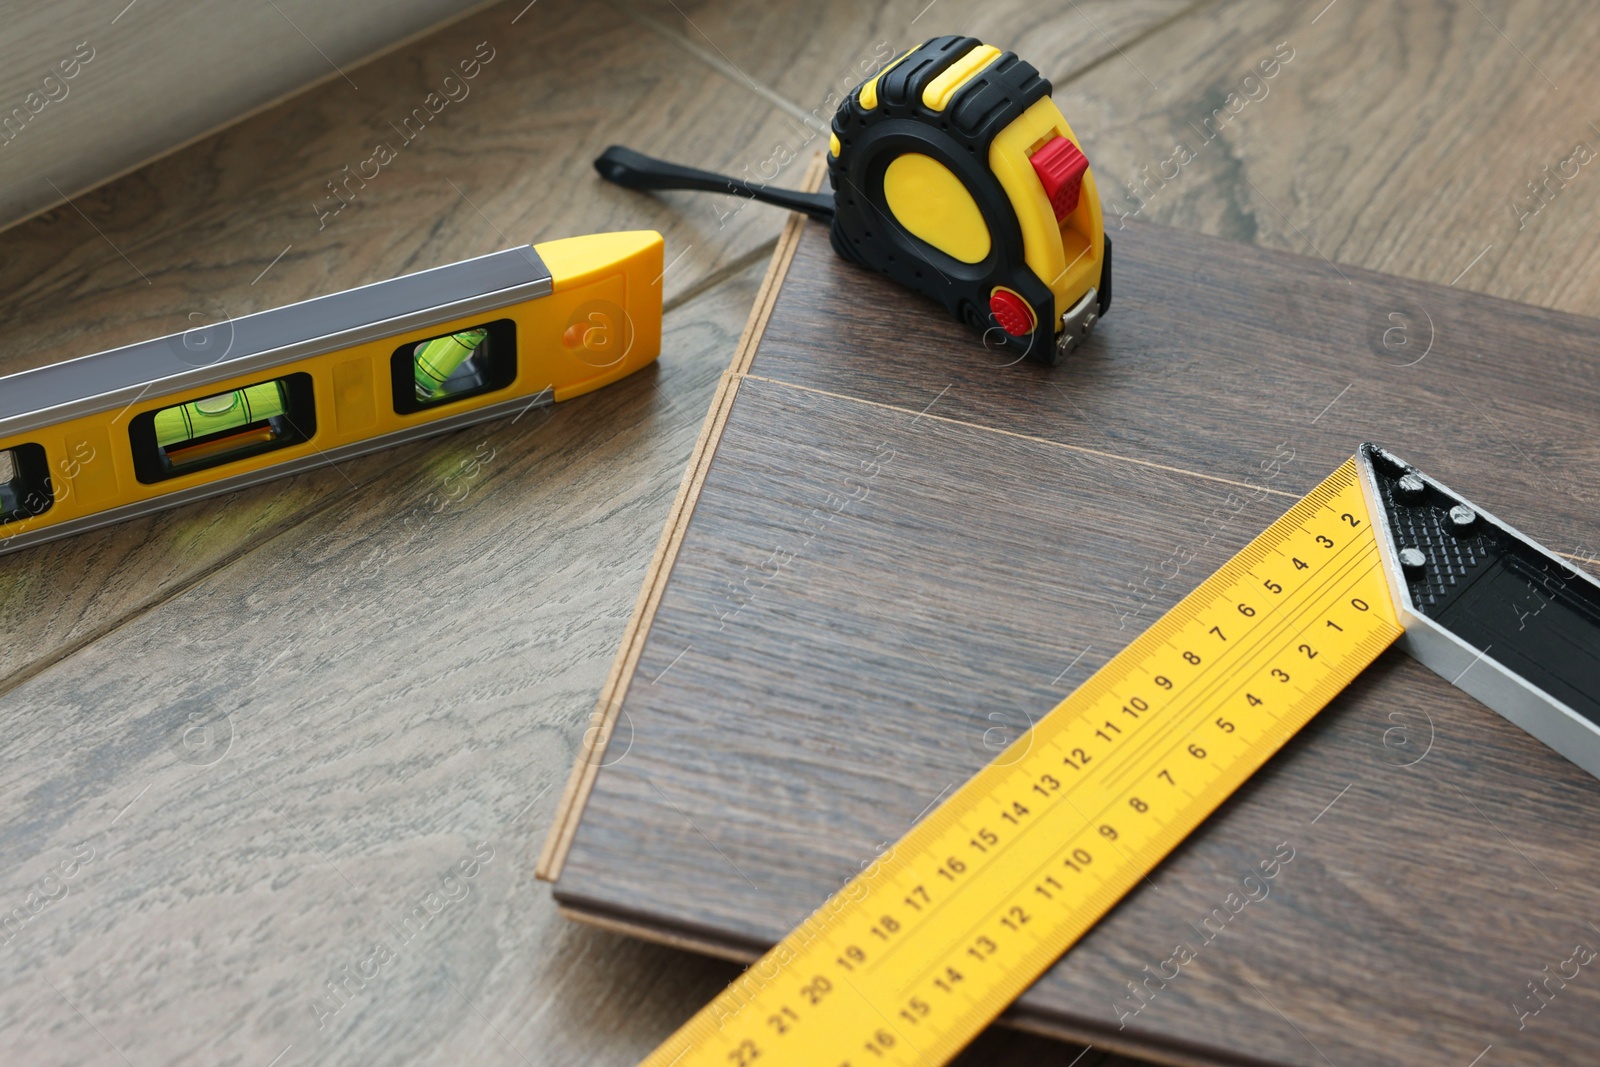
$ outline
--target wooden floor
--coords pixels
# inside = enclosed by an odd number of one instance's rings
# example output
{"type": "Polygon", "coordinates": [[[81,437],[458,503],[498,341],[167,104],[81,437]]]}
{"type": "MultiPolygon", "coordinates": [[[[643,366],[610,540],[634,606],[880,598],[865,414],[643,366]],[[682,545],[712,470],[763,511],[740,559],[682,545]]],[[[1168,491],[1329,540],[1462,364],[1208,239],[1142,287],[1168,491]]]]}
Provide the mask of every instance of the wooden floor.
{"type": "MultiPolygon", "coordinates": [[[[633,1063],[717,990],[733,967],[565,923],[531,870],[719,375],[734,348],[782,217],[723,197],[640,196],[599,185],[588,160],[613,141],[715,168],[796,182],[838,97],[894,48],[957,29],[1017,50],[1050,76],[1100,175],[1136,182],[1137,197],[1101,180],[1112,227],[1122,215],[1589,315],[1600,314],[1599,180],[1563,161],[1600,139],[1589,93],[1600,28],[1578,0],[1420,0],[1414,3],[1122,0],[781,4],[514,0],[360,68],[359,91],[336,80],[0,236],[0,371],[22,369],[520,243],[608,228],[657,227],[668,239],[666,342],[660,367],[557,410],[535,427],[494,424],[0,559],[0,941],[0,1061],[32,1064],[633,1063]],[[336,216],[327,191],[482,42],[493,52],[467,99],[451,104],[336,216]],[[197,721],[215,738],[206,756],[178,746],[197,721]],[[462,461],[494,455],[465,486],[462,461]],[[1267,80],[1256,65],[1292,53],[1267,80]]],[[[1594,443],[1590,424],[1538,427],[1558,496],[1592,501],[1594,443]]],[[[1438,431],[1494,434],[1514,396],[1439,397],[1438,431]]],[[[999,1034],[971,1063],[1069,1062],[1060,1048],[999,1034]]],[[[1368,328],[1421,337],[1422,318],[1409,308],[1368,328]]],[[[1507,342],[1470,356],[1515,370],[1523,356],[1507,342]]],[[[1596,556],[1575,508],[1567,550],[1596,556]]],[[[1123,431],[1128,450],[1161,438],[1152,424],[1123,431]]],[[[1554,957],[1530,945],[1528,976],[1554,957]]]]}

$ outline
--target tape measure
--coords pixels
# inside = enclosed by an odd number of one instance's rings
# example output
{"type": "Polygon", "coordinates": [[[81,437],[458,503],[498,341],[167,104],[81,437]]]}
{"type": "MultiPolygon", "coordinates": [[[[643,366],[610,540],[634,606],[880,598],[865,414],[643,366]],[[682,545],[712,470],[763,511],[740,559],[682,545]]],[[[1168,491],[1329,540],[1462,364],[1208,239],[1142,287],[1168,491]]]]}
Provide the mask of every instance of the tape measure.
{"type": "Polygon", "coordinates": [[[521,247],[0,378],[0,554],[481,421],[568,399],[619,379],[653,361],[660,352],[663,238],[652,230],[582,236],[521,247]]]}
{"type": "Polygon", "coordinates": [[[956,318],[983,332],[987,340],[1033,360],[1053,365],[1084,340],[1111,303],[1111,255],[1095,181],[1079,142],[1050,96],[1051,86],[1029,63],[971,37],[943,36],[910,49],[848,95],[833,117],[828,158],[832,195],[780,190],[661,161],[614,145],[594,162],[604,178],[642,190],[687,189],[730,193],[798,210],[830,223],[833,248],[843,256],[943,304],[956,318]]]}
{"type": "Polygon", "coordinates": [[[1600,584],[1382,449],[1367,445],[1114,658],[757,962],[645,1061],[646,1067],[942,1064],[957,1054],[1376,657],[1401,636],[1419,658],[1600,777],[1600,584]]]}

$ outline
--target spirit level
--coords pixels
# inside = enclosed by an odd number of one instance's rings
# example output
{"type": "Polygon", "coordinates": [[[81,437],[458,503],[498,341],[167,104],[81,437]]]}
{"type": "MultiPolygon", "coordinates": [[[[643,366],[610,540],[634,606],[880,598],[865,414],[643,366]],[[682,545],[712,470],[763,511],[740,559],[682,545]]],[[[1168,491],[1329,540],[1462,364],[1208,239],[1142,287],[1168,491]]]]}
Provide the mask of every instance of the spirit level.
{"type": "Polygon", "coordinates": [[[1367,446],[1153,625],[769,952],[645,1061],[646,1066],[941,1064],[954,1056],[1392,642],[1400,638],[1426,662],[1596,774],[1600,585],[1381,449],[1367,446]]]}
{"type": "Polygon", "coordinates": [[[943,304],[957,319],[984,333],[986,339],[1035,361],[1054,364],[1082,342],[1111,304],[1111,255],[1095,181],[1079,142],[1051,97],[1051,85],[1031,64],[972,37],[944,36],[910,49],[849,94],[833,116],[828,163],[833,193],[817,194],[775,189],[660,161],[614,145],[594,162],[603,177],[630,188],[724,192],[800,210],[830,224],[835,252],[943,304]]]}
{"type": "Polygon", "coordinates": [[[10,551],[584,393],[620,378],[655,360],[660,348],[662,237],[652,230],[583,236],[524,246],[53,365],[0,378],[0,552],[10,551]]]}

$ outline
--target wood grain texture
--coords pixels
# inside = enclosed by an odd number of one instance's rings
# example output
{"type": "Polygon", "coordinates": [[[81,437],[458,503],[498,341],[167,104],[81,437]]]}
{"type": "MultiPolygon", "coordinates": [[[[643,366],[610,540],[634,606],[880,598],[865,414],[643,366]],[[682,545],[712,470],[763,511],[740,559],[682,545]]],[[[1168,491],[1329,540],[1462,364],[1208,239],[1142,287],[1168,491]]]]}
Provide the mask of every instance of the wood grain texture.
{"type": "MultiPolygon", "coordinates": [[[[1328,430],[1333,388],[1291,426],[1277,410],[1343,357],[1349,338],[1312,336],[1381,285],[1366,273],[1347,287],[1320,262],[1134,225],[1118,250],[1120,302],[1087,352],[1056,374],[997,370],[967,335],[830,254],[823,227],[808,224],[730,414],[620,712],[628,743],[607,754],[555,891],[568,910],[745,957],[780,937],[941,794],[992,756],[983,742],[1009,740],[1351,452],[1367,428],[1425,464],[1446,453],[1438,426],[1431,453],[1410,450],[1411,407],[1379,399],[1328,430]],[[1082,404],[1128,428],[1120,439],[1094,436],[1082,404]]],[[[1546,961],[1554,967],[1587,938],[1598,783],[1414,662],[1386,655],[1016,1005],[1010,1019],[1026,1027],[1178,1063],[1468,1062],[1492,1043],[1503,1062],[1565,1062],[1594,1044],[1599,994],[1575,982],[1523,1029],[1512,1005],[1546,961]],[[1194,931],[1280,845],[1296,853],[1270,894],[1211,939],[1194,931]],[[1162,967],[1180,940],[1197,946],[1199,958],[1130,1019],[1127,985],[1162,967]]],[[[1600,403],[1558,374],[1600,330],[1592,322],[1393,280],[1388,284],[1464,330],[1509,317],[1527,354],[1519,378],[1479,380],[1476,364],[1440,360],[1432,386],[1520,401],[1553,422],[1592,421],[1600,403]]],[[[1585,526],[1567,499],[1505,472],[1503,454],[1469,439],[1456,487],[1494,486],[1499,510],[1575,533],[1585,526]]],[[[1589,483],[1593,466],[1573,465],[1571,481],[1589,483]]]]}
{"type": "Polygon", "coordinates": [[[533,859],[673,490],[757,279],[750,273],[672,314],[660,366],[517,426],[505,420],[407,449],[373,479],[8,694],[0,793],[6,797],[0,898],[8,914],[40,886],[60,899],[4,931],[0,1061],[32,1064],[117,1062],[108,1042],[135,1062],[266,1064],[292,1044],[282,1063],[633,1063],[664,1029],[727,981],[727,968],[566,925],[531,878],[533,859]],[[360,971],[380,940],[396,955],[333,1000],[326,983],[360,971]],[[69,880],[57,871],[81,841],[94,853],[69,880]],[[493,851],[469,878],[458,865],[493,851]]]}
{"type": "MultiPolygon", "coordinates": [[[[687,466],[619,648],[601,692],[536,869],[539,878],[553,881],[558,877],[579,818],[618,725],[618,713],[677,554],[739,385],[759,342],[805,225],[803,216],[790,215],[756,295],[731,363],[719,382],[687,466]]],[[[826,168],[821,155],[815,157],[800,188],[813,193],[820,185],[826,168]]]]}
{"type": "Polygon", "coordinates": [[[613,139],[663,153],[686,149],[712,164],[772,123],[770,103],[729,89],[723,75],[604,7],[543,2],[512,26],[525,4],[507,4],[358,71],[358,104],[330,84],[110,185],[64,208],[0,235],[7,340],[0,368],[18,370],[232,314],[239,314],[530,240],[601,229],[657,226],[674,247],[700,250],[668,270],[669,328],[661,366],[528,425],[495,424],[9,558],[0,565],[0,708],[5,716],[0,1060],[8,1063],[195,1062],[544,1062],[631,1063],[732,976],[729,967],[566,925],[530,874],[535,851],[709,397],[755,290],[750,272],[782,218],[753,211],[723,225],[599,183],[588,159],[613,139]],[[322,231],[311,203],[483,40],[498,49],[472,87],[322,231]],[[462,890],[440,879],[483,839],[497,856],[371,982],[348,982],[386,931],[462,890]],[[319,1029],[313,1002],[338,981],[349,1003],[319,1029]],[[80,841],[94,858],[73,864],[80,841]]]}
{"type": "MultiPolygon", "coordinates": [[[[1523,185],[1572,153],[1568,140],[1587,140],[1584,106],[1569,89],[1589,50],[1588,27],[1563,38],[1554,25],[1575,25],[1576,15],[1521,4],[1487,14],[1458,4],[1336,8],[1313,24],[1313,12],[1242,2],[1215,6],[1103,63],[1081,79],[1057,78],[1059,100],[1092,149],[1114,224],[1130,252],[1138,219],[1154,220],[1592,314],[1596,290],[1592,246],[1574,223],[1594,207],[1583,182],[1556,183],[1561,194],[1520,228],[1514,205],[1532,203],[1523,185]],[[1269,92],[1205,137],[1231,93],[1260,96],[1263,79],[1242,81],[1280,42],[1290,42],[1296,57],[1266,84],[1269,92]],[[1570,92],[1548,90],[1495,26],[1504,25],[1570,92]],[[1173,181],[1149,180],[1182,140],[1196,152],[1173,181]],[[1478,147],[1486,143],[1509,146],[1496,165],[1472,165],[1478,147]],[[1135,180],[1140,195],[1118,194],[1116,186],[1135,180]]],[[[1386,430],[1392,443],[1461,487],[1496,482],[1482,497],[1509,514],[1512,499],[1532,516],[1524,523],[1562,550],[1596,556],[1592,542],[1593,458],[1587,436],[1571,428],[1593,421],[1593,365],[1583,344],[1563,340],[1530,361],[1520,326],[1527,309],[1499,307],[1509,318],[1483,335],[1464,330],[1474,317],[1449,297],[1442,331],[1429,317],[1440,308],[1396,299],[1383,280],[1341,267],[1356,284],[1347,286],[1329,267],[1324,303],[1277,276],[1252,293],[1203,255],[1203,249],[1176,240],[1171,256],[1149,274],[1122,272],[1118,305],[1099,340],[1069,369],[1071,398],[1041,402],[1028,390],[1034,368],[999,369],[968,348],[946,360],[940,344],[957,332],[936,318],[899,324],[891,345],[873,342],[829,353],[826,368],[808,380],[909,408],[929,378],[930,353],[956,417],[1013,418],[1024,407],[1021,431],[1158,463],[1182,461],[1218,441],[1248,441],[1251,448],[1201,452],[1210,471],[1234,463],[1227,475],[1256,484],[1279,443],[1306,449],[1307,460],[1347,454],[1347,441],[1386,430]],[[1241,339],[1213,330],[1204,343],[1224,354],[1225,374],[1199,375],[1185,332],[1198,324],[1264,323],[1311,336],[1315,359],[1309,369],[1296,362],[1304,342],[1267,349],[1251,329],[1241,339]],[[1138,304],[1153,285],[1194,286],[1215,301],[1205,314],[1148,329],[1156,309],[1138,304]],[[1183,419],[1144,410],[1136,387],[1150,376],[1183,394],[1183,419]],[[1242,419],[1225,401],[1242,381],[1256,397],[1267,382],[1279,395],[1242,419]],[[1571,416],[1563,422],[1531,405],[1525,375],[1571,416]],[[1118,379],[1104,360],[1110,342],[1119,356],[1138,361],[1141,376],[1118,379]],[[1468,420],[1466,450],[1444,436],[1468,420]],[[1443,344],[1411,368],[1407,364],[1437,336],[1443,344]]],[[[803,372],[785,345],[836,332],[839,322],[792,322],[775,332],[759,358],[759,372],[787,378],[803,372]]],[[[1133,581],[1147,589],[1173,581],[1170,544],[1148,553],[1133,581]]],[[[1292,464],[1283,485],[1298,493],[1321,473],[1315,463],[1292,464]]],[[[891,300],[877,283],[851,276],[843,284],[891,300]]],[[[1169,1055],[1185,1055],[1186,1041],[1152,1037],[1169,1055]]],[[[702,926],[694,933],[706,942],[724,935],[702,926]]],[[[1538,1062],[1541,1049],[1521,1048],[1522,1059],[1538,1062]]],[[[827,259],[821,245],[800,250],[827,259]]]]}
{"type": "MultiPolygon", "coordinates": [[[[676,484],[759,280],[753,269],[669,314],[661,364],[522,425],[498,422],[411,447],[390,468],[43,672],[5,697],[0,792],[6,799],[0,880],[0,1061],[43,1065],[113,1062],[288,1064],[632,1064],[737,973],[729,965],[567,923],[532,874],[535,858],[676,484]]],[[[1025,1065],[1057,1050],[1021,1035],[993,1035],[967,1063],[1025,1065]]]]}
{"type": "MultiPolygon", "coordinates": [[[[1600,263],[1583,221],[1600,208],[1600,189],[1587,165],[1572,165],[1543,192],[1548,206],[1524,218],[1538,202],[1528,188],[1571,157],[1579,141],[1600,150],[1586,72],[1600,32],[1580,0],[1434,1],[1401,5],[1289,5],[1236,0],[1190,4],[1118,3],[1055,5],[892,3],[869,10],[849,4],[777,5],[674,4],[633,0],[629,6],[673,27],[685,39],[798,104],[781,145],[798,143],[805,116],[857,81],[853,66],[877,47],[946,32],[969,32],[1019,52],[1055,82],[1057,102],[1087,145],[1113,227],[1123,215],[1437,282],[1588,314],[1599,312],[1600,263]],[[1259,68],[1282,44],[1294,57],[1263,79],[1259,68]]],[[[758,141],[739,163],[756,171],[781,146],[758,141]]]]}
{"type": "Polygon", "coordinates": [[[1600,441],[1582,431],[1600,412],[1600,321],[1277,252],[1131,222],[1115,236],[1114,307],[1085,348],[1055,370],[996,353],[930,303],[910,303],[888,279],[837,266],[824,234],[801,242],[771,329],[751,366],[752,374],[913,410],[926,403],[929,386],[948,387],[937,412],[1006,431],[1256,485],[1273,456],[1291,450],[1298,460],[1274,488],[1299,496],[1367,439],[1383,444],[1560,552],[1590,558],[1600,555],[1594,519],[1600,496],[1600,441]],[[875,309],[908,304],[924,314],[885,316],[875,309]]]}
{"type": "MultiPolygon", "coordinates": [[[[884,61],[931,37],[955,33],[970,35],[1023,56],[1051,80],[1071,80],[1092,69],[1121,49],[1202,7],[1210,0],[1083,0],[1070,4],[1048,5],[986,0],[900,0],[870,5],[834,0],[810,4],[731,4],[700,0],[622,0],[623,9],[732,67],[736,75],[773,92],[790,106],[785,109],[797,120],[781,147],[794,151],[827,147],[827,126],[841,99],[884,61]],[[801,131],[817,131],[815,139],[801,131]]],[[[746,161],[757,176],[767,155],[781,146],[757,143],[758,155],[746,161]]]]}
{"type": "MultiPolygon", "coordinates": [[[[641,197],[596,182],[588,159],[611,140],[729,168],[747,143],[778,136],[772,102],[605,6],[518,0],[360,69],[356,102],[335,82],[0,236],[7,341],[0,369],[15,370],[530,240],[605,228],[656,226],[683,256],[669,266],[667,339],[660,367],[519,426],[501,422],[6,559],[0,566],[0,710],[5,716],[0,863],[0,1061],[35,1064],[136,1063],[633,1063],[735,974],[729,965],[570,925],[531,878],[533,861],[706,405],[748,308],[780,214],[641,197]],[[312,204],[454,65],[486,40],[497,50],[472,88],[321,230],[312,204]]],[[[964,1062],[1027,1065],[1060,1050],[1033,1037],[997,1033],[964,1062]]]]}
{"type": "MultiPolygon", "coordinates": [[[[8,324],[0,371],[8,373],[531,241],[608,229],[658,227],[674,250],[698,250],[669,267],[664,282],[670,303],[757,257],[782,224],[778,213],[746,212],[718,227],[716,216],[683,216],[660,201],[604,185],[589,168],[593,155],[613,140],[654,152],[688,151],[717,166],[731,159],[742,139],[763,136],[778,123],[768,101],[729,89],[724,77],[608,6],[542,2],[513,25],[524,5],[504,4],[361,68],[361,93],[332,82],[80,199],[66,206],[0,235],[0,315],[8,324]],[[494,51],[462,100],[448,105],[409,145],[391,128],[484,42],[494,51]],[[333,204],[325,184],[370,153],[380,138],[397,143],[398,157],[320,229],[315,203],[333,204]]],[[[101,531],[0,560],[0,692],[117,627],[351,489],[422,453],[390,452],[101,531]]]]}
{"type": "Polygon", "coordinates": [[[1535,216],[1523,217],[1538,201],[1527,185],[1558,171],[1580,142],[1600,151],[1600,121],[1589,88],[1600,27],[1581,0],[1428,0],[1400,5],[1259,3],[1254,0],[1222,0],[1101,64],[1088,75],[1058,84],[1055,98],[1087,142],[1112,227],[1123,215],[1410,277],[1585,314],[1600,314],[1600,258],[1585,223],[1600,209],[1600,186],[1592,166],[1573,164],[1541,194],[1548,203],[1535,216]],[[1282,45],[1294,57],[1263,79],[1260,68],[1282,45]]]}
{"type": "MultiPolygon", "coordinates": [[[[756,289],[752,271],[782,219],[723,198],[643,197],[596,183],[587,160],[610,141],[731,170],[765,165],[777,148],[805,142],[806,116],[882,41],[968,28],[1018,48],[1047,71],[1099,169],[1125,178],[1171,154],[1172,131],[1201,120],[1288,29],[1301,52],[1256,102],[1142,216],[1315,255],[1302,232],[1335,258],[1448,283],[1493,241],[1459,285],[1593,313],[1589,169],[1518,232],[1501,193],[1570,153],[1592,24],[1572,3],[1478,2],[1567,91],[1545,92],[1471,4],[1336,5],[1325,16],[1253,0],[1175,8],[1159,3],[937,5],[902,33],[905,5],[859,14],[852,5],[684,5],[599,5],[515,0],[356,71],[359,95],[337,80],[95,192],[0,236],[1,370],[18,369],[284,302],[521,242],[606,227],[656,226],[672,246],[668,351],[660,370],[563,410],[533,432],[501,425],[389,454],[324,472],[0,561],[0,708],[7,720],[0,835],[8,909],[69,889],[6,936],[0,1061],[30,1063],[124,1063],[213,1062],[631,1063],[713,994],[733,968],[562,923],[529,873],[699,423],[756,289]],[[311,204],[482,40],[498,50],[482,77],[321,231],[311,204]],[[452,901],[319,1031],[310,1000],[367,958],[373,939],[459,891],[440,879],[484,840],[496,854],[452,901]],[[182,763],[171,747],[190,727],[221,729],[217,708],[231,713],[235,740],[217,764],[182,763]],[[71,880],[41,883],[82,841],[98,850],[71,880]],[[1247,177],[1288,214],[1252,201],[1247,177]]],[[[1246,974],[1293,1014],[1253,961],[1250,922],[1271,926],[1280,971],[1301,907],[1391,917],[1411,936],[1463,939],[1406,841],[1379,880],[1337,851],[1300,890],[1288,879],[1207,950],[1201,966],[1246,974]]],[[[1379,714],[1353,727],[1372,770],[1315,823],[1317,833],[1342,814],[1387,825],[1388,720],[1379,714]]],[[[1576,983],[1482,1062],[1536,1061],[1564,1046],[1517,1044],[1593,1009],[1576,983]]],[[[1565,957],[1545,954],[1545,913],[1518,884],[1501,886],[1509,930],[1537,929],[1507,985],[1565,957]]],[[[1065,1063],[1078,1054],[1019,1035],[989,1034],[966,1063],[1065,1063]]],[[[1561,885],[1565,874],[1522,838],[1543,828],[1508,790],[1509,817],[1462,780],[1470,796],[1561,885]]],[[[1143,1014],[1142,1046],[1193,1051],[1184,1019],[1155,1026],[1190,973],[1143,1014]]],[[[1519,862],[1486,823],[1462,864],[1519,862]]],[[[1293,1039],[1279,1016],[1225,1015],[1246,1038],[1293,1039]]],[[[1197,920],[1232,887],[1230,869],[1199,883],[1197,920]]],[[[1245,527],[1224,496],[1203,534],[1245,527]]],[[[736,564],[759,569],[773,551],[763,529],[736,564]]],[[[1307,818],[1354,778],[1325,773],[1307,818]]],[[[1481,723],[1447,721],[1461,762],[1481,723]]],[[[907,634],[944,634],[962,617],[935,615],[907,634]]],[[[1458,1026],[1427,1062],[1457,1062],[1458,1026]]],[[[1252,996],[1235,981],[1196,1002],[1252,996]]],[[[1020,1019],[1060,1033],[1063,1014],[1020,1019]]],[[[1435,951],[1447,982],[1460,959],[1435,951]]],[[[1231,846],[1250,865],[1260,841],[1231,846]]],[[[774,180],[796,181],[802,152],[774,180]]],[[[1149,926],[1153,954],[1171,930],[1149,926]]],[[[1341,989],[1362,976],[1335,966],[1341,989]]]]}
{"type": "MultiPolygon", "coordinates": [[[[6,13],[6,33],[0,44],[0,118],[12,119],[0,131],[0,228],[75,195],[318,82],[345,78],[366,59],[485,4],[478,0],[364,0],[334,5],[298,0],[243,6],[223,0],[146,0],[114,5],[79,0],[45,6],[16,5],[6,13]]],[[[353,79],[342,83],[350,93],[360,89],[353,79]]]]}

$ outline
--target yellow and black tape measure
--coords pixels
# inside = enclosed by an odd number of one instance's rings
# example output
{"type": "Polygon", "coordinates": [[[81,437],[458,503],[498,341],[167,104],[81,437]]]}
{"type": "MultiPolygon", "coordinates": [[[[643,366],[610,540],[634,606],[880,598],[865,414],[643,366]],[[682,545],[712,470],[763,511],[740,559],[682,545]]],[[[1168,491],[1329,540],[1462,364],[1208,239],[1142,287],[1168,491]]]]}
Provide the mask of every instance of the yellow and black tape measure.
{"type": "Polygon", "coordinates": [[[645,1061],[646,1067],[858,1067],[945,1063],[976,1036],[1401,633],[1356,461],[1351,459],[1151,627],[756,963],[645,1061]]]}
{"type": "Polygon", "coordinates": [[[652,230],[583,236],[524,246],[0,378],[0,554],[432,434],[576,396],[620,378],[654,361],[660,348],[662,237],[652,230]]]}
{"type": "Polygon", "coordinates": [[[799,210],[831,224],[831,244],[840,255],[939,302],[957,319],[984,333],[985,342],[1052,365],[1081,343],[1110,306],[1111,249],[1090,164],[1039,71],[1018,56],[968,36],[934,37],[903,53],[848,95],[833,116],[829,140],[830,195],[783,190],[657,160],[614,145],[594,161],[603,177],[635,190],[693,189],[728,193],[799,210]]]}

